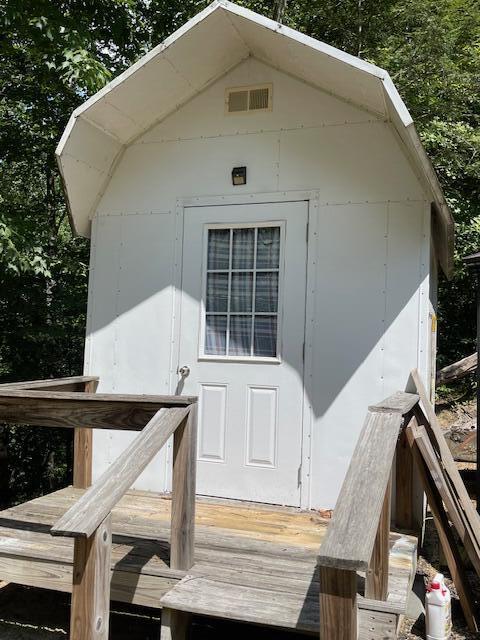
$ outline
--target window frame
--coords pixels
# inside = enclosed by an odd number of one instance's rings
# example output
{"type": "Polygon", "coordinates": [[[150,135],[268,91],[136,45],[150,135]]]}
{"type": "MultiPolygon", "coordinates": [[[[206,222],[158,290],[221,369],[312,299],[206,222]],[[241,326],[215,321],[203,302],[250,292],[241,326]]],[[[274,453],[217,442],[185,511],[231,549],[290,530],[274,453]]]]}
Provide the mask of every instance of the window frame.
{"type": "MultiPolygon", "coordinates": [[[[286,220],[273,220],[268,221],[228,223],[207,223],[203,225],[203,245],[201,270],[202,274],[200,312],[198,355],[198,361],[205,361],[282,364],[281,341],[283,321],[285,254],[286,220]],[[230,263],[228,270],[214,270],[210,272],[227,272],[229,276],[229,289],[228,294],[230,298],[231,273],[239,273],[252,272],[254,283],[256,274],[262,272],[278,272],[278,289],[277,312],[263,312],[255,314],[255,294],[253,291],[253,301],[252,312],[216,312],[211,315],[227,316],[227,335],[229,328],[228,319],[233,315],[249,315],[252,319],[252,326],[254,326],[255,315],[272,316],[277,318],[276,356],[236,355],[205,354],[206,328],[206,307],[208,263],[208,238],[210,230],[226,229],[231,230],[253,228],[257,228],[279,227],[280,231],[280,246],[278,271],[274,269],[232,269],[230,263]]],[[[252,334],[252,345],[254,339],[252,334]]]]}

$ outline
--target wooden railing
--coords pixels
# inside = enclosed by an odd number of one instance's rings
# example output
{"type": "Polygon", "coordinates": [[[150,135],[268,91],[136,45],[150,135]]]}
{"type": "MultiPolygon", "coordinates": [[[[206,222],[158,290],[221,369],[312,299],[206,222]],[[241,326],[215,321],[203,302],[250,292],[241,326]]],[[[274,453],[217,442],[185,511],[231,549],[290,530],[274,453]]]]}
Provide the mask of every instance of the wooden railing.
{"type": "MultiPolygon", "coordinates": [[[[77,376],[57,379],[48,379],[0,384],[0,391],[25,391],[70,392],[95,393],[99,379],[95,376],[77,376]]],[[[85,427],[74,427],[74,436],[73,477],[73,486],[79,488],[86,488],[91,485],[92,475],[92,429],[85,427]]],[[[15,413],[14,398],[11,400],[5,399],[2,405],[2,409],[15,413]]],[[[5,420],[9,417],[7,413],[5,420]]]]}
{"type": "MultiPolygon", "coordinates": [[[[370,407],[335,508],[332,520],[329,526],[318,557],[320,581],[320,637],[330,640],[358,640],[358,624],[357,571],[365,572],[365,598],[378,601],[386,601],[388,594],[388,571],[392,476],[392,467],[397,450],[397,464],[403,464],[406,453],[398,448],[399,436],[406,417],[418,402],[418,395],[398,392],[380,404],[370,407]]],[[[412,507],[411,482],[405,486],[397,486],[397,507],[408,501],[412,507]]]]}
{"type": "Polygon", "coordinates": [[[173,450],[170,566],[172,570],[189,570],[193,564],[195,500],[197,412],[196,397],[94,394],[98,379],[90,377],[72,378],[0,385],[0,421],[26,425],[75,428],[74,486],[87,489],[79,499],[51,528],[51,535],[74,537],[74,546],[70,640],[107,640],[109,618],[112,532],[112,509],[173,434],[174,443],[173,450]],[[92,428],[134,430],[140,433],[102,476],[91,487],[91,432],[92,428]]]}

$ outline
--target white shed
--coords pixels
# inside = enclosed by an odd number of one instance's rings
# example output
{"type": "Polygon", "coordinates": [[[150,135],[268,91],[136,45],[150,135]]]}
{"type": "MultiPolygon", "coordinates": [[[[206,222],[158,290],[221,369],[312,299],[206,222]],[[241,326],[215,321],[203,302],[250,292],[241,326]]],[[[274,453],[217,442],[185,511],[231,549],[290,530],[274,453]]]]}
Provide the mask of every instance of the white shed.
{"type": "MultiPolygon", "coordinates": [[[[449,275],[452,263],[453,223],[436,176],[420,142],[407,110],[386,71],[224,0],[214,2],[75,111],[56,150],[76,233],[92,237],[85,372],[100,376],[100,392],[200,395],[197,490],[199,494],[306,507],[333,508],[368,406],[406,385],[411,368],[417,367],[427,383],[434,374],[436,264],[449,275]]],[[[128,433],[96,430],[94,442],[94,474],[98,476],[134,436],[128,433]]],[[[156,491],[169,490],[171,448],[149,465],[136,487],[156,491]]]]}

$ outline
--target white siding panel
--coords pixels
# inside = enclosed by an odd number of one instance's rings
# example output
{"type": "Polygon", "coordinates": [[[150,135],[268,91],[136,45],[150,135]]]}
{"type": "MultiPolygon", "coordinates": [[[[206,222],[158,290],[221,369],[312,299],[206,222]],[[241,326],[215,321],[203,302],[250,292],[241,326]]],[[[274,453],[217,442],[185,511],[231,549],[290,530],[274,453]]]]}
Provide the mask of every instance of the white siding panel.
{"type": "Polygon", "coordinates": [[[314,417],[312,456],[312,504],[325,507],[333,507],[350,460],[369,403],[382,398],[382,341],[385,311],[385,270],[387,211],[387,204],[320,207],[316,261],[314,355],[312,406],[314,417]]]}
{"type": "Polygon", "coordinates": [[[419,364],[418,358],[420,350],[418,324],[427,320],[419,317],[420,307],[421,261],[423,240],[423,219],[425,203],[389,203],[389,212],[387,254],[388,258],[386,321],[384,364],[385,396],[397,390],[407,388],[408,372],[419,364]]]}
{"type": "Polygon", "coordinates": [[[281,134],[279,190],[320,188],[320,201],[327,203],[364,202],[413,199],[423,198],[423,193],[412,170],[406,161],[391,132],[386,124],[380,122],[363,124],[285,132],[281,134]]]}
{"type": "Polygon", "coordinates": [[[115,356],[115,323],[117,315],[118,295],[118,278],[120,259],[121,225],[121,219],[116,217],[105,217],[96,219],[93,229],[91,244],[92,257],[89,284],[90,305],[88,311],[88,332],[87,339],[90,346],[88,357],[88,374],[100,376],[98,392],[111,392],[115,390],[116,361],[115,356]]]}
{"type": "MultiPolygon", "coordinates": [[[[121,218],[117,217],[98,218],[92,228],[91,250],[92,254],[91,269],[89,281],[89,300],[87,338],[86,373],[99,376],[98,392],[114,392],[116,377],[116,345],[115,324],[117,313],[118,276],[120,256],[121,218]]],[[[111,439],[115,434],[111,431],[96,429],[93,433],[93,476],[96,480],[112,461],[111,439]]]]}
{"type": "Polygon", "coordinates": [[[326,93],[320,91],[304,83],[254,59],[249,58],[184,106],[157,125],[137,141],[141,144],[176,139],[184,139],[225,135],[233,135],[255,131],[267,131],[337,124],[348,122],[365,122],[371,120],[373,116],[326,93]],[[225,114],[225,88],[262,84],[272,83],[273,108],[271,112],[225,114]]]}
{"type": "Polygon", "coordinates": [[[172,290],[174,255],[173,233],[174,215],[170,214],[122,215],[122,229],[117,330],[117,342],[122,346],[117,358],[117,392],[162,394],[169,393],[169,380],[170,344],[168,339],[172,331],[172,290]]]}
{"type": "MultiPolygon", "coordinates": [[[[398,390],[406,388],[409,372],[418,362],[420,309],[421,261],[424,238],[422,232],[425,203],[386,203],[373,205],[324,206],[319,208],[317,267],[315,290],[315,337],[312,405],[314,413],[311,506],[333,507],[346,471],[369,405],[398,390]]],[[[420,327],[420,336],[425,328],[425,322],[420,327]]]]}
{"type": "MultiPolygon", "coordinates": [[[[96,265],[95,276],[98,268],[100,279],[94,281],[92,300],[92,334],[90,341],[93,354],[90,369],[92,373],[100,369],[101,383],[100,390],[122,393],[141,393],[164,394],[169,392],[170,338],[172,331],[172,317],[173,215],[109,216],[98,218],[98,250],[102,263],[96,265]]],[[[112,432],[95,433],[95,449],[100,453],[95,459],[95,472],[96,476],[123,451],[135,436],[134,432],[112,432]]],[[[158,457],[150,464],[136,483],[134,487],[164,490],[166,451],[165,447],[158,457]]]]}
{"type": "Polygon", "coordinates": [[[162,144],[136,145],[128,148],[116,172],[100,205],[100,212],[140,211],[145,212],[163,210],[173,210],[178,197],[209,195],[222,195],[274,191],[277,187],[278,136],[274,133],[257,134],[224,138],[170,142],[162,144]],[[231,171],[233,167],[247,165],[247,187],[232,187],[231,171]]]}

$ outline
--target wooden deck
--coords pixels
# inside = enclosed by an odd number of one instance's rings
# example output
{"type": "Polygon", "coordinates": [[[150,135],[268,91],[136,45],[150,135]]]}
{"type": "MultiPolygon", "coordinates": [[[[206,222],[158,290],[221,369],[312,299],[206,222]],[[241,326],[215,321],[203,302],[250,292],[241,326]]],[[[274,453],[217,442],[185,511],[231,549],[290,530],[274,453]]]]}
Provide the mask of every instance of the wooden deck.
{"type": "MultiPolygon", "coordinates": [[[[168,564],[169,552],[171,500],[165,496],[145,492],[129,491],[113,510],[112,578],[111,599],[157,608],[164,606],[197,614],[316,634],[319,628],[319,586],[317,564],[318,550],[329,523],[313,512],[302,512],[294,509],[227,501],[197,499],[195,563],[188,572],[170,569],[168,564]]],[[[0,512],[0,579],[16,583],[68,592],[72,590],[73,538],[51,537],[49,529],[82,494],[83,490],[70,487],[0,512]]],[[[397,623],[404,610],[414,571],[416,551],[416,538],[391,532],[390,538],[389,593],[386,603],[359,598],[360,639],[396,638],[397,623]]],[[[358,575],[359,593],[363,591],[363,577],[358,575]]]]}

